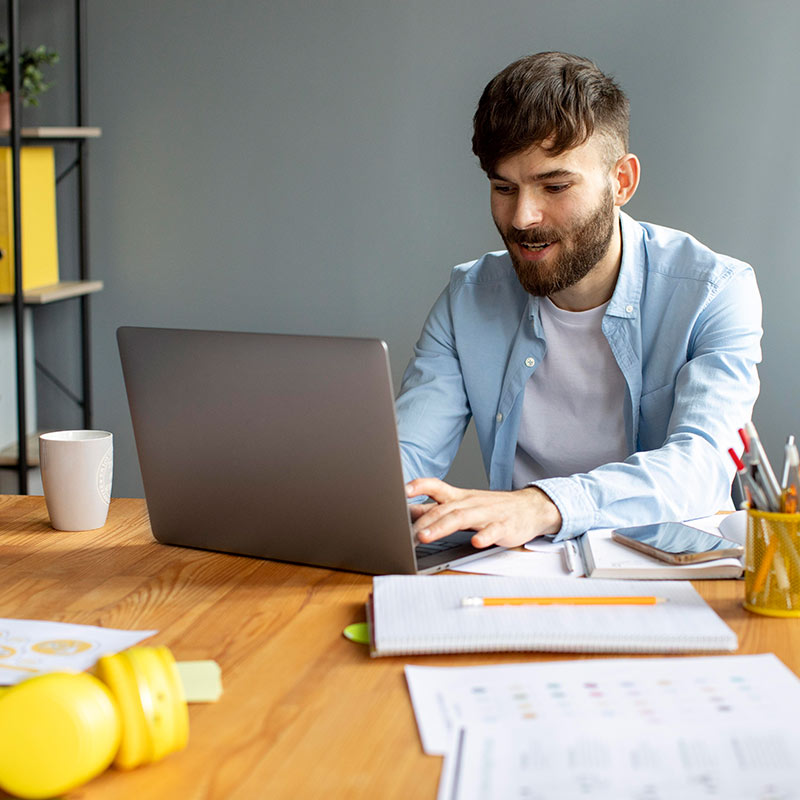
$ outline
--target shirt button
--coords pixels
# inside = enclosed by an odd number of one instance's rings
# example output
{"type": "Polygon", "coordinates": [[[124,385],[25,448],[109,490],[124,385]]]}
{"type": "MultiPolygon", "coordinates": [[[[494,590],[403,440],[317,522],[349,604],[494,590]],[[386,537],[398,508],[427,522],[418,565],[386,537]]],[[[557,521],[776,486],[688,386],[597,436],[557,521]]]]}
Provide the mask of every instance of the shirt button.
{"type": "Polygon", "coordinates": [[[496,421],[499,423],[502,422],[503,418],[503,414],[501,413],[497,413],[496,417],[496,421]]]}
{"type": "Polygon", "coordinates": [[[525,363],[526,367],[533,367],[536,363],[534,358],[533,357],[530,357],[526,358],[525,363]]]}
{"type": "Polygon", "coordinates": [[[634,309],[633,305],[629,305],[631,304],[627,305],[625,309],[627,313],[632,313],[634,309]]]}

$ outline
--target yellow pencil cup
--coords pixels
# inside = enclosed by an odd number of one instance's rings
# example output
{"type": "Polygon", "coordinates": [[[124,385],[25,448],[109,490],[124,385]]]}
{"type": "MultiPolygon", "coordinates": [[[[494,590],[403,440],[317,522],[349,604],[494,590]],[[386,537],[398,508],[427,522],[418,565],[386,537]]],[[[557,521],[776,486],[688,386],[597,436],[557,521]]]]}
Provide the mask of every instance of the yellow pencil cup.
{"type": "Polygon", "coordinates": [[[779,617],[800,617],[800,513],[790,514],[747,509],[747,532],[745,552],[745,600],[743,605],[747,610],[764,615],[779,617]]]}
{"type": "Polygon", "coordinates": [[[155,761],[185,746],[188,739],[188,715],[183,689],[174,659],[167,647],[143,647],[139,646],[100,659],[93,673],[51,673],[29,679],[0,692],[0,791],[31,800],[49,798],[69,792],[103,772],[112,762],[119,768],[128,769],[155,761]]]}

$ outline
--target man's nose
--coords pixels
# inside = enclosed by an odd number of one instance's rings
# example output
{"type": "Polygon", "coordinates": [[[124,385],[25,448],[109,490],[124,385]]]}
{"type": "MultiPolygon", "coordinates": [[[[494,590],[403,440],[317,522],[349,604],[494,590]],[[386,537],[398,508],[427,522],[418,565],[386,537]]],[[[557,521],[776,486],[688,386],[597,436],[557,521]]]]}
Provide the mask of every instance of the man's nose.
{"type": "Polygon", "coordinates": [[[523,230],[539,224],[543,221],[543,213],[541,204],[538,199],[533,193],[525,192],[520,192],[512,221],[513,226],[519,230],[523,230]]]}

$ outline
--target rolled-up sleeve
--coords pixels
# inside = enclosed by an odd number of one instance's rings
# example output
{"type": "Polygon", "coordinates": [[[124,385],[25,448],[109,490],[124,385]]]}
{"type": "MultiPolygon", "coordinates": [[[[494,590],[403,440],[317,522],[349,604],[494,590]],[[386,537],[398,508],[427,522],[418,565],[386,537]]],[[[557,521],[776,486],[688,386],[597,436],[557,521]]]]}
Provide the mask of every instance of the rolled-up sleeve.
{"type": "Polygon", "coordinates": [[[455,456],[471,417],[470,409],[455,340],[450,301],[450,288],[443,290],[430,312],[414,351],[414,355],[405,372],[396,405],[399,437],[405,478],[409,480],[420,477],[445,477],[455,456]]]}

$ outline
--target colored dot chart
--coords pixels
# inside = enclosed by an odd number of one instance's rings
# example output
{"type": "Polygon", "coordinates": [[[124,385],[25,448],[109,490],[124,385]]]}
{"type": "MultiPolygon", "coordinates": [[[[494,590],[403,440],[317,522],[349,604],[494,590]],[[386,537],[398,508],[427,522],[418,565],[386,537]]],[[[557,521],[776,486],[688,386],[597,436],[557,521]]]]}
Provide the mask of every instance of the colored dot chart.
{"type": "Polygon", "coordinates": [[[598,659],[474,667],[406,667],[406,675],[425,753],[439,755],[445,753],[455,732],[462,726],[476,724],[543,722],[627,721],[655,728],[698,720],[738,723],[745,720],[763,718],[766,709],[775,708],[783,714],[800,711],[800,682],[775,656],[718,656],[704,657],[598,659]]]}

